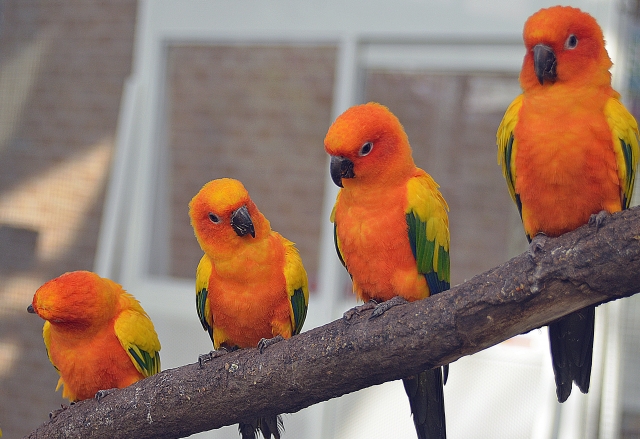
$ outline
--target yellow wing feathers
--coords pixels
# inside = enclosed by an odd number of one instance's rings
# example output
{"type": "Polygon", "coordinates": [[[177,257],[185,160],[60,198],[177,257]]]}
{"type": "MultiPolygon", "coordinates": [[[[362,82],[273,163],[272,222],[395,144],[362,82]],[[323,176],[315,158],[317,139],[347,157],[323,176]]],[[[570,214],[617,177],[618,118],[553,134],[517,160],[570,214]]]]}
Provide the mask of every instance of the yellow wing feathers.
{"type": "Polygon", "coordinates": [[[202,256],[196,271],[196,308],[199,319],[203,327],[209,334],[213,342],[213,319],[209,303],[208,290],[208,286],[212,271],[212,262],[206,254],[202,256]]]}
{"type": "Polygon", "coordinates": [[[612,141],[616,157],[618,171],[618,175],[621,186],[621,195],[623,202],[623,209],[628,207],[632,196],[635,180],[635,171],[637,167],[640,154],[638,139],[638,128],[636,120],[634,118],[617,98],[610,98],[606,104],[604,110],[607,121],[612,133],[612,141]]]}
{"type": "Polygon", "coordinates": [[[43,326],[43,338],[47,352],[48,357],[50,361],[56,370],[57,370],[57,368],[53,362],[53,361],[50,354],[51,338],[51,326],[50,322],[46,321],[45,322],[43,326]]]}
{"type": "Polygon", "coordinates": [[[498,147],[497,156],[497,160],[502,169],[503,175],[507,183],[509,192],[514,202],[519,203],[516,199],[515,186],[516,175],[515,164],[515,158],[517,147],[517,143],[513,137],[513,133],[518,120],[518,115],[523,102],[524,95],[519,95],[508,107],[502,120],[497,132],[497,143],[498,147]]]}
{"type": "Polygon", "coordinates": [[[309,298],[308,279],[300,256],[296,248],[294,243],[282,237],[282,239],[285,249],[284,273],[287,291],[290,301],[291,312],[290,316],[292,327],[292,334],[299,334],[305,320],[309,298]]]}
{"type": "Polygon", "coordinates": [[[212,265],[209,258],[205,253],[202,257],[197,267],[196,272],[196,290],[197,292],[208,288],[208,285],[212,270],[212,265]]]}
{"type": "Polygon", "coordinates": [[[123,293],[119,300],[127,302],[127,305],[117,318],[114,324],[114,330],[117,337],[123,347],[131,359],[137,370],[146,377],[154,374],[160,372],[160,360],[159,356],[160,344],[151,320],[135,298],[127,293],[123,293]]]}
{"type": "MultiPolygon", "coordinates": [[[[408,205],[405,213],[413,212],[420,220],[426,224],[426,236],[427,240],[435,242],[436,245],[441,247],[448,252],[450,243],[448,213],[449,207],[439,190],[439,186],[430,175],[425,173],[409,180],[407,184],[407,197],[408,205]]],[[[434,262],[434,267],[437,267],[437,258],[434,262]]]]}

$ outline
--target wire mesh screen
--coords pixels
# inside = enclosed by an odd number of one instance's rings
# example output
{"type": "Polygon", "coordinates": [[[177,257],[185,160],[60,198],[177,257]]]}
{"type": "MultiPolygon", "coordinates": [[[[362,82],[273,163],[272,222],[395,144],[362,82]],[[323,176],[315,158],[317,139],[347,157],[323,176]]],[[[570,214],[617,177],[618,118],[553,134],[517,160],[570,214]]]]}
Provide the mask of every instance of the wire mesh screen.
{"type": "Polygon", "coordinates": [[[42,283],[67,271],[92,268],[123,83],[130,71],[136,4],[136,0],[120,0],[109,3],[14,1],[3,1],[0,28],[0,212],[0,425],[6,438],[22,437],[48,419],[49,412],[59,407],[63,401],[59,392],[55,392],[58,376],[48,360],[42,337],[43,320],[26,312],[35,291],[42,283]]]}

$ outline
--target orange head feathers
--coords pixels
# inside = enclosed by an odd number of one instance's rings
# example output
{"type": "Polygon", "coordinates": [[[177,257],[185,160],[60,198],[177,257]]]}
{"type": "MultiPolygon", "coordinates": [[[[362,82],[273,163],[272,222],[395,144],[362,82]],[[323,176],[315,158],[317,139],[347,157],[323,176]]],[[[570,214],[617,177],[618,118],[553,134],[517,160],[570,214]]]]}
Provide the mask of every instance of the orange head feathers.
{"type": "Polygon", "coordinates": [[[53,323],[66,323],[86,327],[93,326],[97,327],[105,324],[112,317],[116,307],[117,298],[111,291],[115,283],[108,279],[103,278],[92,272],[78,271],[64,274],[47,282],[38,289],[34,295],[32,303],[28,310],[36,313],[42,318],[53,323]]]}
{"type": "Polygon", "coordinates": [[[204,252],[211,255],[219,251],[234,248],[242,244],[245,240],[261,239],[269,235],[271,230],[269,221],[263,216],[250,198],[242,183],[233,179],[223,178],[208,182],[193,198],[189,204],[189,213],[196,237],[204,252]]]}
{"type": "Polygon", "coordinates": [[[407,136],[398,118],[384,106],[373,102],[352,107],[339,116],[329,129],[324,141],[325,149],[331,157],[331,175],[334,182],[339,186],[357,184],[356,180],[376,184],[385,184],[389,180],[403,179],[416,169],[411,154],[411,150],[407,136]]]}
{"type": "Polygon", "coordinates": [[[555,83],[572,82],[588,82],[593,85],[610,86],[610,76],[609,69],[613,66],[605,48],[602,30],[593,17],[579,9],[571,7],[556,6],[540,10],[531,16],[525,24],[523,34],[526,52],[520,77],[521,86],[526,90],[555,83]]]}

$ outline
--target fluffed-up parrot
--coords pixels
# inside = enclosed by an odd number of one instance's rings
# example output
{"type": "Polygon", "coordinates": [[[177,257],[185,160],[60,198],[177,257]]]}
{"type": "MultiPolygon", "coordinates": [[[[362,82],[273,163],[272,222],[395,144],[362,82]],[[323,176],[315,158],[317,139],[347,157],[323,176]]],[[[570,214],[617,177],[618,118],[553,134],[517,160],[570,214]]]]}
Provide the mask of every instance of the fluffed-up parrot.
{"type": "Polygon", "coordinates": [[[73,402],[94,397],[98,391],[113,388],[123,388],[160,371],[160,344],[152,322],[137,300],[117,283],[87,271],[74,271],[62,275],[45,283],[35,292],[32,303],[26,310],[31,313],[35,313],[44,319],[43,336],[49,359],[60,375],[56,390],[63,386],[62,396],[73,402]]]}
{"type": "MultiPolygon", "coordinates": [[[[300,332],[306,317],[309,296],[307,275],[300,256],[294,244],[271,229],[269,221],[261,214],[241,182],[226,177],[209,182],[194,196],[189,205],[189,214],[196,238],[204,253],[197,268],[196,277],[196,307],[200,322],[211,338],[215,349],[262,348],[265,340],[288,338],[300,332]]],[[[279,439],[282,422],[280,416],[272,416],[240,423],[239,430],[244,439],[255,438],[258,430],[267,439],[273,436],[279,439]]]]}
{"type": "MultiPolygon", "coordinates": [[[[338,256],[350,275],[354,292],[359,300],[377,302],[376,314],[394,304],[422,299],[448,289],[450,282],[448,207],[435,182],[427,173],[415,165],[407,135],[398,118],[384,106],[376,102],[352,107],[339,116],[329,129],[324,141],[325,150],[331,156],[330,171],[333,180],[340,188],[331,217],[338,256]]],[[[442,368],[438,366],[402,380],[409,398],[417,434],[420,439],[446,438],[442,368]]]]}
{"type": "MultiPolygon", "coordinates": [[[[519,79],[523,92],[509,106],[497,131],[498,158],[511,196],[519,209],[526,236],[530,243],[539,234],[555,237],[590,222],[599,225],[605,212],[612,213],[629,207],[639,155],[637,122],[619,100],[620,96],[611,86],[611,61],[605,48],[602,30],[592,16],[575,8],[558,6],[538,11],[526,21],[523,34],[526,51],[519,79]]],[[[573,381],[584,394],[589,390],[593,347],[595,307],[590,306],[549,323],[549,337],[558,400],[563,403],[570,395],[573,381]]],[[[544,238],[537,238],[531,245],[530,252],[533,256],[544,238]]]]}

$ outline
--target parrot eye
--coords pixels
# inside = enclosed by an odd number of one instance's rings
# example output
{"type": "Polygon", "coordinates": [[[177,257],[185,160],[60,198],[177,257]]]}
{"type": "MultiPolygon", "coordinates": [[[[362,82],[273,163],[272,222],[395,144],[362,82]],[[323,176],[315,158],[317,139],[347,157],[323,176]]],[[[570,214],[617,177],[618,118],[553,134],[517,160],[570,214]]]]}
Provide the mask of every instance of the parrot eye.
{"type": "Polygon", "coordinates": [[[369,154],[372,151],[373,147],[373,143],[371,142],[366,142],[361,148],[359,152],[359,156],[365,156],[369,154]]]}
{"type": "Polygon", "coordinates": [[[578,41],[577,37],[573,34],[571,34],[567,39],[564,46],[567,49],[575,49],[578,43],[578,41]]]}
{"type": "Polygon", "coordinates": [[[216,224],[220,222],[220,218],[216,215],[213,213],[209,213],[208,216],[211,222],[216,223],[216,224]]]}

